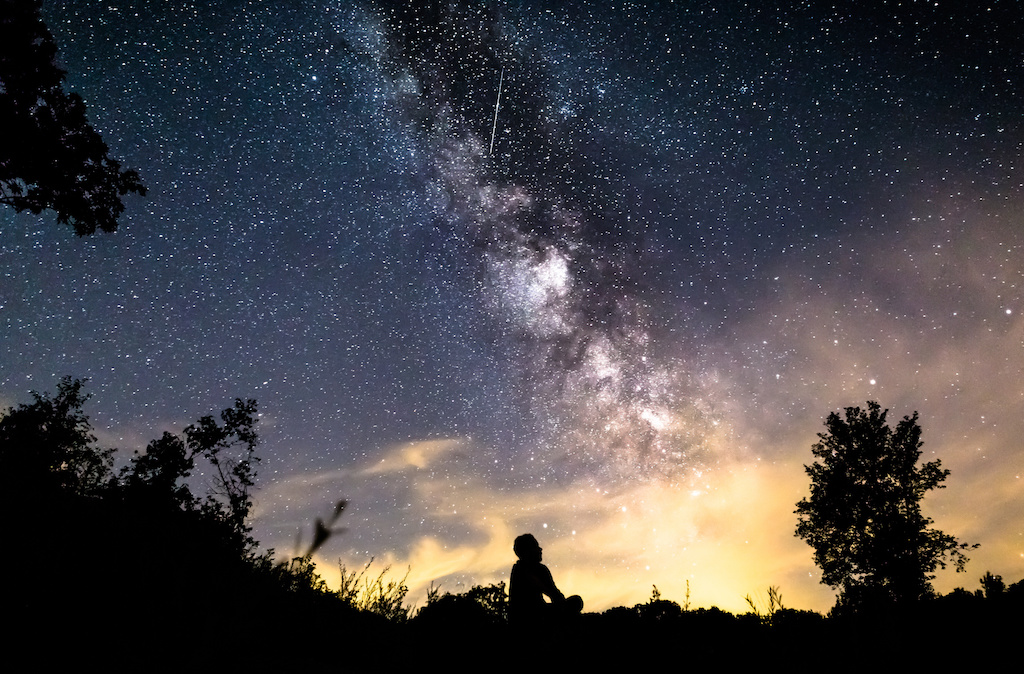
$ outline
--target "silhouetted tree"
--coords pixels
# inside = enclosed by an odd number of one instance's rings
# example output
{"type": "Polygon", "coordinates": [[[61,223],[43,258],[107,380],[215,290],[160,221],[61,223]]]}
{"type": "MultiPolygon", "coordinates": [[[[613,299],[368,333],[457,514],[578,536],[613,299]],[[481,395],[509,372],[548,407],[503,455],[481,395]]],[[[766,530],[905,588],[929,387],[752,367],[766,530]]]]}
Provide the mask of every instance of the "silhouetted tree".
{"type": "Polygon", "coordinates": [[[1006,585],[1000,575],[994,575],[989,571],[986,572],[979,581],[982,587],[983,596],[987,599],[992,599],[1001,596],[1006,590],[1006,585]]]}
{"type": "Polygon", "coordinates": [[[121,472],[121,480],[125,489],[137,493],[144,493],[156,499],[160,499],[180,507],[190,508],[194,503],[194,498],[184,480],[191,472],[194,466],[194,458],[187,449],[184,440],[171,433],[165,431],[161,438],[151,441],[143,454],[136,453],[121,472]]]}
{"type": "Polygon", "coordinates": [[[811,495],[797,503],[798,525],[795,534],[814,548],[814,559],[822,571],[822,582],[840,590],[837,607],[859,608],[876,604],[918,600],[931,594],[932,573],[949,559],[960,572],[968,559],[961,551],[969,547],[947,534],[929,527],[933,520],[922,515],[919,502],[926,492],[942,485],[949,473],[937,460],[917,466],[922,444],[917,414],[904,418],[893,431],[886,423],[886,413],[877,402],[869,401],[867,411],[854,406],[845,409],[845,419],[832,412],[825,422],[827,431],[811,449],[819,461],[804,467],[811,479],[811,495]]]}
{"type": "MultiPolygon", "coordinates": [[[[406,584],[378,580],[366,583],[365,610],[326,588],[308,556],[283,564],[274,563],[272,551],[259,553],[246,525],[255,473],[256,403],[238,400],[217,417],[205,416],[179,434],[164,433],[116,474],[111,469],[112,450],[98,448],[84,409],[83,380],[62,379],[55,395],[34,393],[32,402],[0,412],[0,505],[5,515],[5,554],[0,556],[0,603],[19,619],[5,629],[8,657],[49,667],[76,667],[93,659],[105,670],[135,671],[159,653],[161,669],[246,671],[338,667],[339,652],[334,646],[339,629],[359,647],[339,655],[356,671],[368,671],[382,644],[395,641],[389,627],[405,617],[406,584]],[[196,475],[201,469],[212,483],[200,485],[196,475]],[[111,645],[110,634],[132,635],[111,645]],[[43,628],[55,624],[58,643],[43,628]]],[[[342,501],[336,505],[332,525],[345,508],[342,501]]]]}
{"type": "Polygon", "coordinates": [[[236,399],[234,406],[223,410],[220,415],[222,424],[218,424],[212,415],[203,416],[196,424],[188,426],[184,432],[186,445],[193,456],[203,456],[212,466],[214,483],[211,494],[203,504],[203,510],[228,523],[236,534],[247,540],[247,544],[253,544],[248,537],[251,528],[245,522],[252,505],[251,491],[255,483],[256,468],[259,458],[255,453],[258,437],[255,427],[257,421],[256,401],[236,399]]]}
{"type": "Polygon", "coordinates": [[[508,598],[505,581],[488,585],[476,585],[463,594],[440,593],[440,589],[432,587],[428,592],[426,605],[417,614],[417,618],[420,623],[435,621],[450,623],[454,620],[467,624],[482,625],[504,625],[508,623],[508,598]]]}
{"type": "Polygon", "coordinates": [[[55,210],[59,222],[71,225],[79,235],[93,234],[97,228],[113,232],[124,207],[121,197],[131,192],[144,195],[146,190],[134,170],[122,170],[119,162],[107,156],[108,148],[86,118],[84,101],[76,94],[66,94],[63,89],[64,71],[56,65],[56,45],[40,14],[41,0],[0,0],[0,131],[5,139],[0,144],[0,202],[12,206],[19,212],[27,210],[37,214],[46,209],[55,210]]]}
{"type": "Polygon", "coordinates": [[[113,450],[94,447],[95,438],[91,432],[91,426],[81,407],[89,397],[81,392],[84,381],[65,377],[59,383],[56,395],[33,393],[34,402],[9,409],[0,420],[0,475],[4,476],[4,497],[14,500],[30,494],[34,499],[47,499],[57,492],[81,496],[93,494],[106,485],[113,477],[111,471],[113,450]]]}
{"type": "Polygon", "coordinates": [[[254,542],[249,538],[250,528],[245,521],[252,505],[251,492],[255,479],[255,466],[260,459],[254,454],[258,439],[255,427],[257,420],[255,401],[236,399],[234,406],[221,411],[221,424],[210,414],[184,429],[183,438],[167,432],[159,439],[151,441],[143,454],[136,453],[120,475],[120,485],[126,497],[196,513],[228,527],[234,540],[244,549],[250,549],[254,542]],[[201,500],[192,493],[186,480],[191,474],[198,458],[210,465],[213,483],[205,500],[201,500]]]}

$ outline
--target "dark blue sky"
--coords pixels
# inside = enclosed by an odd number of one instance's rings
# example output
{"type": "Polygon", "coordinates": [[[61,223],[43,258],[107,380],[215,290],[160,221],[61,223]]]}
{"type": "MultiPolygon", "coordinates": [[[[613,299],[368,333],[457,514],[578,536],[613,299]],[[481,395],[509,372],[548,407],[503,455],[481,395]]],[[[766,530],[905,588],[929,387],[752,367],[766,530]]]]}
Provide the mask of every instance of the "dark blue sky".
{"type": "MultiPolygon", "coordinates": [[[[954,471],[936,524],[981,545],[988,569],[1014,579],[1024,574],[1020,501],[1022,325],[1022,16],[1017,3],[751,3],[464,3],[457,9],[392,2],[139,2],[45,2],[70,89],[82,94],[113,155],[140,172],[150,194],[129,200],[118,233],[78,239],[51,217],[0,212],[0,401],[9,406],[69,375],[90,378],[91,413],[102,443],[130,450],[242,397],[260,401],[264,442],[257,533],[266,544],[287,550],[299,528],[343,495],[352,499],[350,530],[328,557],[391,559],[428,579],[484,580],[502,575],[502,536],[543,525],[581,574],[631,568],[602,599],[613,603],[645,588],[686,565],[714,602],[751,590],[714,576],[714,554],[745,528],[771,527],[765,585],[788,584],[809,604],[822,603],[808,549],[791,535],[810,445],[828,411],[877,399],[897,416],[921,410],[926,442],[954,471]],[[659,506],[631,525],[628,551],[604,543],[617,509],[590,501],[589,493],[616,494],[623,504],[654,504],[666,490],[698,500],[659,506]],[[772,466],[757,524],[725,526],[736,482],[759,466],[772,466]],[[642,528],[668,511],[683,520],[665,540],[642,528]],[[998,479],[986,502],[978,487],[998,479]]],[[[733,583],[762,582],[744,566],[733,583]]]]}

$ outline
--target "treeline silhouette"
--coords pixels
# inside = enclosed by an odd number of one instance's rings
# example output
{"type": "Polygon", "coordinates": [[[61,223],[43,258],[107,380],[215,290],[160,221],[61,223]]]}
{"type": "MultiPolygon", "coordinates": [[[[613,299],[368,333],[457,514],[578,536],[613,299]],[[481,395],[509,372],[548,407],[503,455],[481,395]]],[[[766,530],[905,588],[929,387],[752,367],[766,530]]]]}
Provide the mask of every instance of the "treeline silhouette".
{"type": "Polygon", "coordinates": [[[370,644],[387,619],[360,610],[326,589],[307,557],[276,564],[272,551],[260,551],[247,523],[256,463],[256,403],[238,400],[216,418],[207,415],[177,434],[165,433],[118,471],[113,470],[113,450],[97,447],[84,407],[83,381],[65,378],[54,395],[33,394],[33,402],[8,410],[0,421],[0,500],[8,521],[3,568],[3,605],[16,620],[4,633],[9,655],[24,655],[31,670],[92,663],[106,669],[260,669],[272,665],[292,666],[325,661],[321,643],[342,660],[339,628],[358,643],[370,644]],[[210,482],[206,493],[194,493],[195,485],[210,482]]]}
{"type": "Polygon", "coordinates": [[[320,522],[308,553],[285,562],[274,561],[274,551],[261,551],[246,524],[255,476],[256,403],[240,400],[216,417],[205,416],[176,435],[167,432],[115,472],[112,449],[98,448],[83,408],[82,381],[64,378],[55,395],[33,394],[33,402],[10,409],[0,419],[0,498],[8,521],[3,568],[3,605],[15,620],[4,632],[8,658],[34,670],[93,665],[102,670],[288,671],[326,667],[340,671],[394,671],[433,664],[447,671],[605,671],[701,667],[747,669],[775,664],[786,668],[848,670],[879,662],[910,667],[947,664],[962,656],[975,665],[1012,654],[1021,625],[1024,581],[1007,586],[998,575],[985,574],[977,591],[963,590],[881,610],[823,614],[784,607],[779,589],[772,587],[763,602],[747,596],[751,611],[740,615],[663,599],[655,587],[648,602],[573,617],[553,626],[509,626],[506,583],[478,586],[458,594],[431,588],[423,607],[407,606],[405,580],[342,568],[341,588],[330,590],[317,574],[310,554],[332,534],[345,505],[339,502],[329,523],[320,522]],[[205,493],[197,494],[196,470],[213,479],[205,493]]]}

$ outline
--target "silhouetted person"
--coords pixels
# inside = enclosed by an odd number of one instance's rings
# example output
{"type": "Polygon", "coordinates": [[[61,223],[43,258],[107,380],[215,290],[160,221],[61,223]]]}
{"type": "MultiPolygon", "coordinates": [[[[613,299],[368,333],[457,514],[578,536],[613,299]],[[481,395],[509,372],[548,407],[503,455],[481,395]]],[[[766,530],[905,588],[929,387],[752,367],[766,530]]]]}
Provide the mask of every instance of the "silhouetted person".
{"type": "Polygon", "coordinates": [[[509,616],[511,624],[523,626],[546,624],[581,613],[583,605],[582,599],[577,595],[566,598],[556,586],[548,568],[542,562],[542,549],[534,536],[530,534],[524,534],[515,539],[513,549],[519,559],[512,568],[509,589],[509,616]],[[549,597],[550,603],[545,602],[544,596],[549,597]]]}

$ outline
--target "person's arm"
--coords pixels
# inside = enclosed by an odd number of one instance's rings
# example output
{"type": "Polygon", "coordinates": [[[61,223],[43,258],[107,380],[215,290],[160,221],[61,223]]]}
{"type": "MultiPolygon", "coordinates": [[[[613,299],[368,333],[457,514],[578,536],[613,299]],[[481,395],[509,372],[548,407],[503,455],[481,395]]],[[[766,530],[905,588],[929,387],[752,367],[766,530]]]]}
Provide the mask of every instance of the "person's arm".
{"type": "Polygon", "coordinates": [[[563,593],[556,587],[549,569],[545,565],[541,565],[542,572],[538,573],[538,579],[541,584],[541,591],[550,598],[552,603],[557,604],[562,604],[565,600],[563,593]]]}

